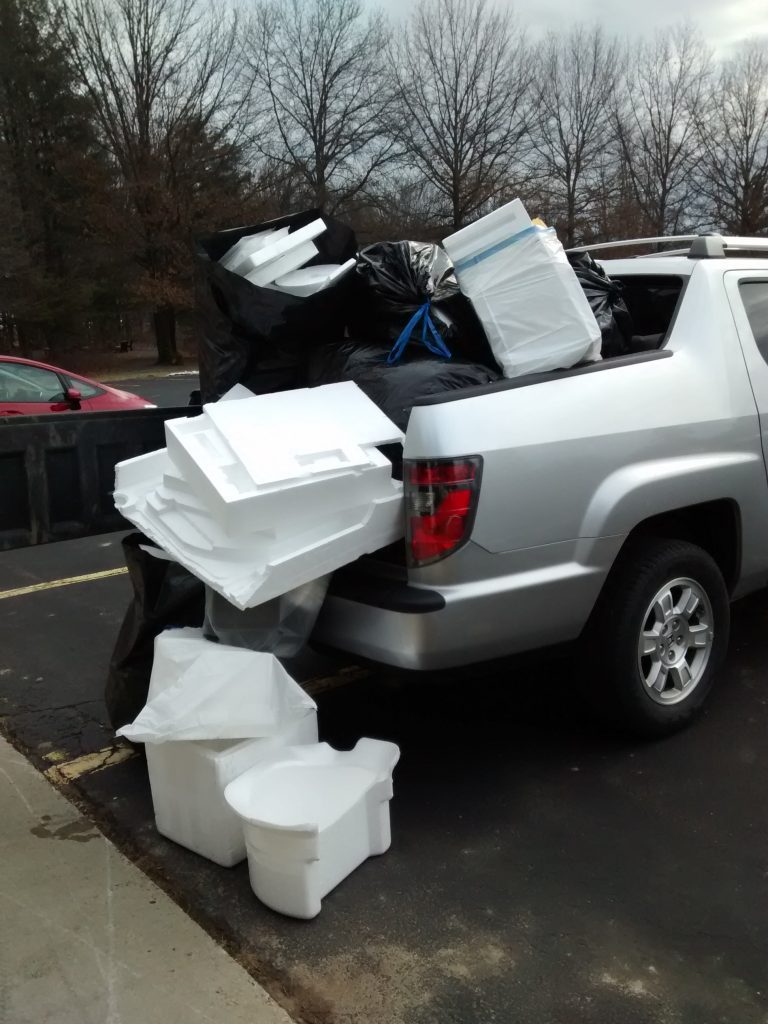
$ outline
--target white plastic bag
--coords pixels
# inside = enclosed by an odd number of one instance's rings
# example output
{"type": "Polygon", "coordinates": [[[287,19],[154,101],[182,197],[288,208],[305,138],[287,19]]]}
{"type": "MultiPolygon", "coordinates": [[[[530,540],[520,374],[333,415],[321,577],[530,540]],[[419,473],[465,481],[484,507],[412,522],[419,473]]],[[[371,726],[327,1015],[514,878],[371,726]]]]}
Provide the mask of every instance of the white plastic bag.
{"type": "Polygon", "coordinates": [[[257,651],[267,651],[281,658],[294,657],[306,645],[321,609],[331,578],[329,574],[250,609],[239,610],[210,587],[205,587],[205,615],[203,630],[205,636],[231,646],[257,651]]]}
{"type": "Polygon", "coordinates": [[[290,721],[301,717],[316,707],[315,703],[291,677],[274,655],[231,647],[204,639],[202,630],[166,630],[156,638],[154,660],[147,703],[133,723],[118,730],[117,734],[135,742],[157,743],[167,741],[259,738],[275,735],[290,721]]]}
{"type": "MultiPolygon", "coordinates": [[[[455,270],[462,292],[470,299],[484,328],[494,354],[506,377],[566,368],[582,362],[600,359],[601,331],[579,282],[553,229],[533,225],[485,248],[478,246],[474,254],[455,261],[455,270]]],[[[445,246],[451,252],[450,237],[445,246]]]]}

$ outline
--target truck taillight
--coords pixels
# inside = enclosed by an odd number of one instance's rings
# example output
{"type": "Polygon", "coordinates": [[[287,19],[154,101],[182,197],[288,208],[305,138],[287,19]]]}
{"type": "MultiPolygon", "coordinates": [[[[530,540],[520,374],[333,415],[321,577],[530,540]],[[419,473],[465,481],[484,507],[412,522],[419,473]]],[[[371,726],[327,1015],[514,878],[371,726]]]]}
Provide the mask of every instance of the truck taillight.
{"type": "Polygon", "coordinates": [[[460,547],[469,537],[478,499],[482,461],[479,456],[451,459],[427,460],[405,460],[404,465],[407,551],[410,565],[422,566],[442,559],[460,547]]]}

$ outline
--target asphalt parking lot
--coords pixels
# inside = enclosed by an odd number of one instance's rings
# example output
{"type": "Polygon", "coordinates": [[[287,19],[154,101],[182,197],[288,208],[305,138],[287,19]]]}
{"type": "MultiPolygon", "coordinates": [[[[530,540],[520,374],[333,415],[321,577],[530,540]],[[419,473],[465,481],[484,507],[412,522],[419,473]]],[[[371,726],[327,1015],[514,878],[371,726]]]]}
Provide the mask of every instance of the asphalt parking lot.
{"type": "Polygon", "coordinates": [[[173,372],[170,376],[154,378],[127,378],[110,382],[111,386],[139,395],[143,398],[162,407],[179,407],[188,405],[191,390],[199,388],[199,379],[196,371],[181,370],[173,372]]]}
{"type": "Polygon", "coordinates": [[[318,698],[322,738],[347,747],[363,734],[395,740],[402,748],[392,807],[393,847],[385,856],[370,860],[325,899],[322,914],[311,923],[285,919],[257,904],[249,889],[246,865],[222,869],[161,838],[154,830],[146,769],[140,749],[114,746],[102,699],[107,662],[130,592],[126,575],[100,575],[122,564],[118,535],[0,554],[0,686],[3,732],[191,915],[208,929],[296,1018],[308,1024],[406,1024],[488,1022],[764,1024],[768,1016],[768,837],[764,795],[768,753],[768,693],[765,668],[768,595],[736,607],[731,659],[707,713],[692,730],[661,743],[640,744],[605,735],[580,713],[567,661],[475,671],[467,677],[422,685],[406,674],[328,670],[318,698]],[[96,578],[56,588],[28,590],[39,583],[92,574],[96,578]]]}

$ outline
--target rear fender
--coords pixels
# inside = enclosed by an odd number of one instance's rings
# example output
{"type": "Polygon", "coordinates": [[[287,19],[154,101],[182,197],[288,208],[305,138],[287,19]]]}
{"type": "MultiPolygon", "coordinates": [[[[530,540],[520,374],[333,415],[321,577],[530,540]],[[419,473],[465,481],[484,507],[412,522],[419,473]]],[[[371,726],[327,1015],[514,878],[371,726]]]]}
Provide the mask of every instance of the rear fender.
{"type": "Polygon", "coordinates": [[[649,517],[693,505],[749,493],[763,473],[762,460],[758,454],[739,452],[683,456],[634,464],[614,471],[600,484],[588,506],[581,524],[580,533],[581,538],[625,535],[649,517]]]}

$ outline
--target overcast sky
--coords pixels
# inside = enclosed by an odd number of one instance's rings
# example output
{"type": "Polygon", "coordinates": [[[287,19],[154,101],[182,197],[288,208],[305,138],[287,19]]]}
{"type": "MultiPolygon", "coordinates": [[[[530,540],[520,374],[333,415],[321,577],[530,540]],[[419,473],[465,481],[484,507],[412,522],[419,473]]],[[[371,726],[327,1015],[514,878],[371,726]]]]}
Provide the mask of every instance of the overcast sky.
{"type": "MultiPolygon", "coordinates": [[[[763,36],[768,46],[768,0],[515,0],[509,4],[534,35],[550,29],[560,29],[573,22],[600,23],[609,32],[622,35],[646,33],[688,18],[698,24],[707,40],[720,55],[726,56],[733,45],[743,40],[763,36]]],[[[411,5],[409,0],[379,0],[379,7],[397,17],[407,13],[411,5]]],[[[496,0],[501,5],[507,0],[496,0]]]]}

